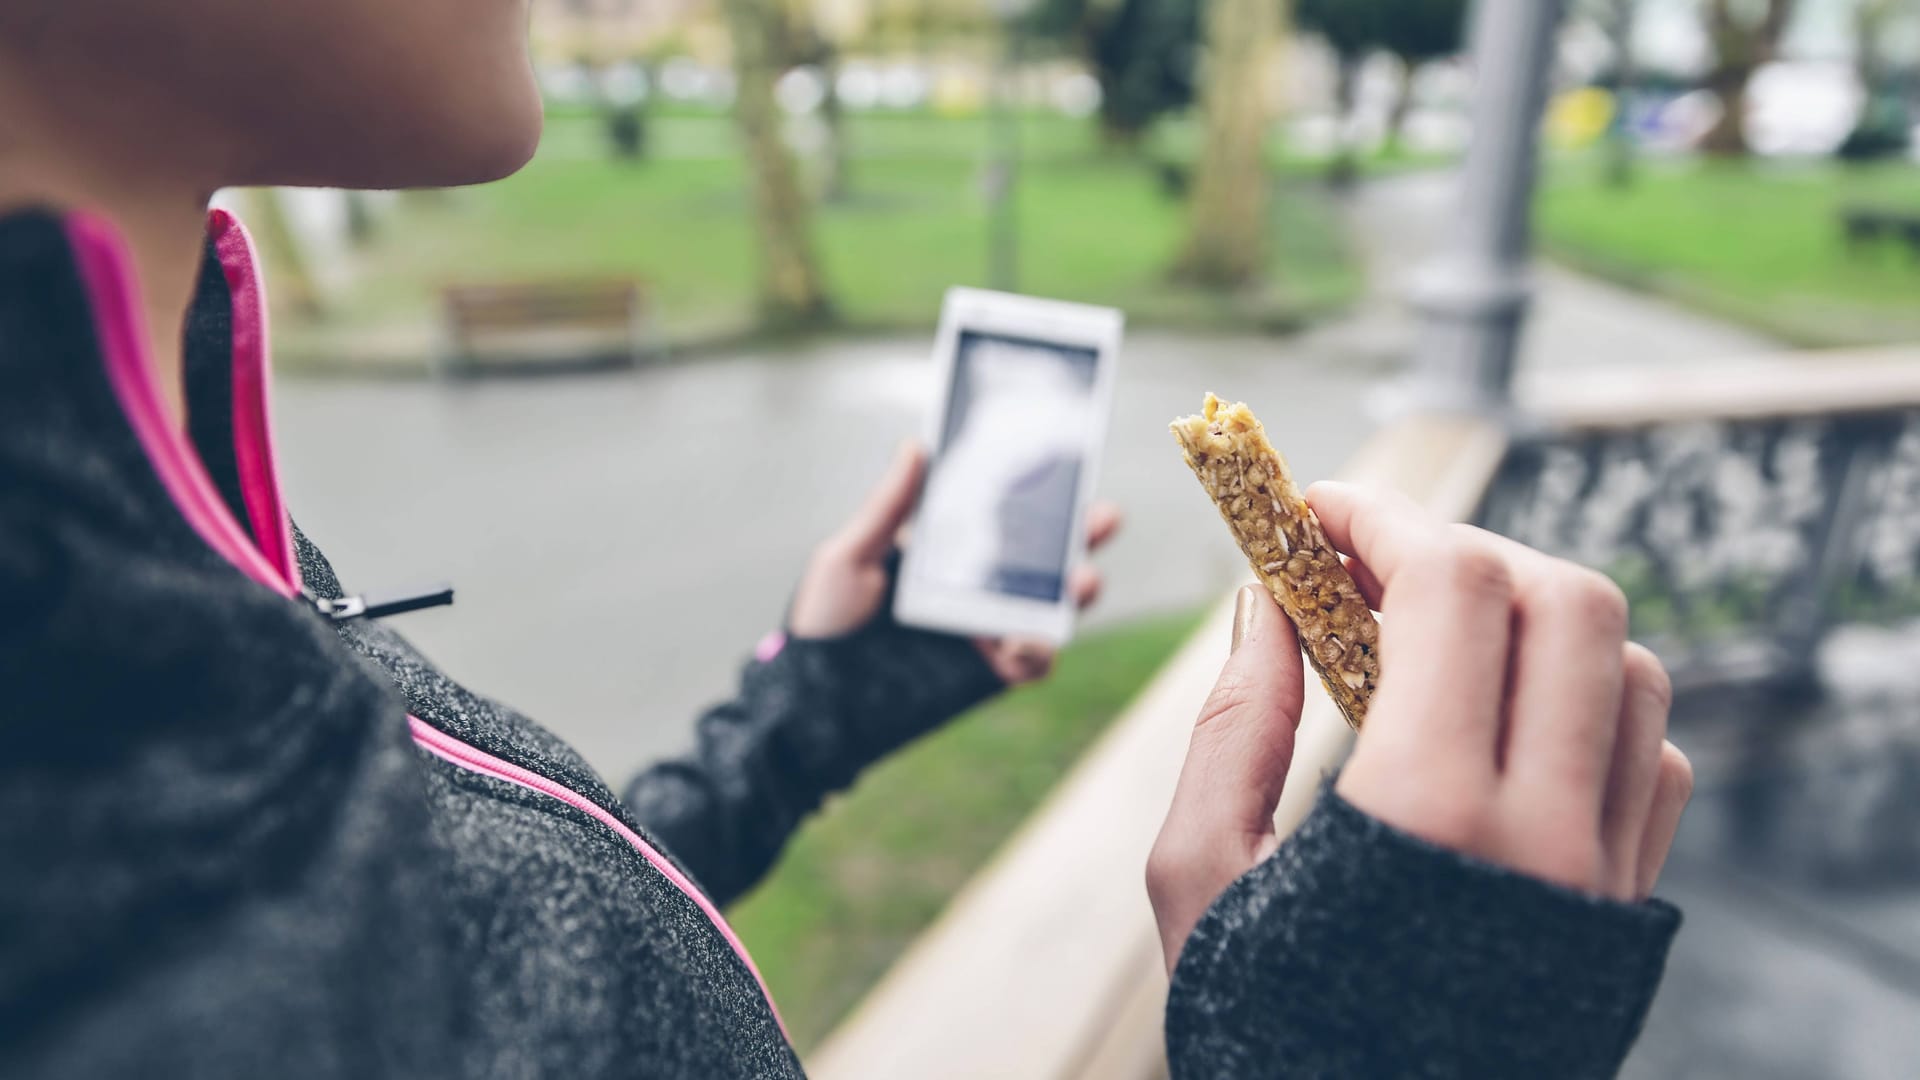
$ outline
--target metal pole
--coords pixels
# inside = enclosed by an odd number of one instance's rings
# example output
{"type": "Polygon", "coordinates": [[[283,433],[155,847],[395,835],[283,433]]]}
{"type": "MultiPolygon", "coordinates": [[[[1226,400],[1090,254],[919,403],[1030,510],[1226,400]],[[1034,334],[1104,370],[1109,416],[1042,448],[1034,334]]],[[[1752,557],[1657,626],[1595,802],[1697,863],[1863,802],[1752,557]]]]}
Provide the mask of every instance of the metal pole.
{"type": "Polygon", "coordinates": [[[1546,101],[1558,30],[1566,0],[1477,0],[1472,12],[1471,49],[1475,73],[1470,142],[1465,159],[1457,223],[1448,247],[1422,277],[1411,298],[1422,324],[1410,405],[1424,411],[1506,412],[1516,353],[1532,290],[1528,272],[1530,213],[1536,174],[1537,134],[1546,101]]]}

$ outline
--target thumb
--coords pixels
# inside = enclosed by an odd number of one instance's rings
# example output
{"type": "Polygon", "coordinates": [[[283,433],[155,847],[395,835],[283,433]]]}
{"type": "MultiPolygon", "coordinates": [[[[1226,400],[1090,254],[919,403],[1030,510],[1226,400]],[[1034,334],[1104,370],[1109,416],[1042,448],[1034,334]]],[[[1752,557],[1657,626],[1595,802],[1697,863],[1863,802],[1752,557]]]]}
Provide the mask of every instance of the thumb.
{"type": "Polygon", "coordinates": [[[881,481],[869,494],[864,504],[842,530],[840,540],[851,553],[863,560],[878,559],[893,547],[900,529],[911,514],[918,498],[925,470],[925,452],[915,443],[909,442],[902,445],[881,481]]]}
{"type": "Polygon", "coordinates": [[[1264,588],[1251,585],[1241,590],[1236,605],[1236,644],[1196,723],[1175,796],[1173,811],[1201,825],[1206,833],[1224,842],[1228,837],[1262,837],[1271,831],[1273,817],[1290,764],[1304,700],[1302,662],[1294,629],[1264,588]]]}
{"type": "Polygon", "coordinates": [[[1251,586],[1240,591],[1236,612],[1236,645],[1197,721],[1168,816],[1149,858],[1147,884],[1160,926],[1169,969],[1198,919],[1224,889],[1273,850],[1273,817],[1290,765],[1303,703],[1302,663],[1294,630],[1263,587],[1251,586]]]}

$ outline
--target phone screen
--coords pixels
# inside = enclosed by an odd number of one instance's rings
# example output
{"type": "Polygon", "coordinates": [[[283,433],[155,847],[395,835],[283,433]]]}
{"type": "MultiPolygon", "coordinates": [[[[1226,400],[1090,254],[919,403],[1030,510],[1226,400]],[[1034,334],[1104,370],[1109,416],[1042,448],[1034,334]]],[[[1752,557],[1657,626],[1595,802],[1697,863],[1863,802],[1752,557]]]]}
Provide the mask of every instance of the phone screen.
{"type": "Polygon", "coordinates": [[[1061,600],[1070,556],[1078,489],[1095,419],[1098,352],[1095,348],[963,330],[958,334],[945,424],[929,472],[913,536],[915,576],[929,584],[1051,602],[1061,600]]]}

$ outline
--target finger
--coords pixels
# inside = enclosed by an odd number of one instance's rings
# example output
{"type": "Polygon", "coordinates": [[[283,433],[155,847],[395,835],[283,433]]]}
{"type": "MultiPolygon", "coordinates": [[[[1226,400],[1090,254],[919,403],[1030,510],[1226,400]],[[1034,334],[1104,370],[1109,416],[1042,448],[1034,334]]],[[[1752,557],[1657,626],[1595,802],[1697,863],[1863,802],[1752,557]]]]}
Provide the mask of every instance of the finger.
{"type": "Polygon", "coordinates": [[[976,643],[998,677],[1011,687],[1045,678],[1051,671],[1058,652],[1047,642],[1032,639],[978,639],[976,643]]]}
{"type": "Polygon", "coordinates": [[[1051,671],[1057,655],[1055,648],[1045,641],[1021,640],[1005,643],[1003,647],[1010,660],[1014,677],[1011,682],[1027,682],[1045,678],[1051,671]]]}
{"type": "Polygon", "coordinates": [[[1630,641],[1623,649],[1624,682],[1620,717],[1602,815],[1602,842],[1609,861],[1609,877],[1617,897],[1630,900],[1636,894],[1641,847],[1657,788],[1672,693],[1671,683],[1660,661],[1644,647],[1630,641]]]}
{"type": "Polygon", "coordinates": [[[1272,817],[1290,764],[1303,701],[1302,662],[1293,628],[1264,589],[1250,585],[1238,594],[1233,650],[1196,724],[1169,813],[1149,855],[1146,880],[1170,971],[1193,927],[1218,894],[1270,852],[1276,842],[1272,817]]]}
{"type": "Polygon", "coordinates": [[[1523,804],[1543,827],[1588,837],[1600,837],[1600,823],[1623,705],[1623,670],[1627,624],[1627,601],[1619,588],[1598,572],[1540,556],[1514,559],[1517,594],[1503,762],[1509,796],[1523,804]]]}
{"type": "Polygon", "coordinates": [[[1372,610],[1379,611],[1383,603],[1384,589],[1380,582],[1364,564],[1349,556],[1340,556],[1342,564],[1354,580],[1362,595],[1372,610]]]}
{"type": "Polygon", "coordinates": [[[1381,601],[1381,683],[1358,753],[1379,760],[1388,771],[1413,765],[1439,776],[1442,783],[1477,785],[1490,783],[1497,773],[1503,698],[1507,684],[1514,591],[1511,569],[1494,548],[1467,533],[1415,525],[1422,550],[1401,562],[1381,601]]]}
{"type": "MultiPolygon", "coordinates": [[[[1474,526],[1453,526],[1499,551],[1513,570],[1518,601],[1503,759],[1510,770],[1517,758],[1521,763],[1519,798],[1531,790],[1580,813],[1568,827],[1587,828],[1589,811],[1602,813],[1626,704],[1625,669],[1631,651],[1641,679],[1665,685],[1665,675],[1656,658],[1639,647],[1627,648],[1628,604],[1619,587],[1603,575],[1474,526]]],[[[1664,706],[1660,736],[1664,738],[1664,706]]]]}
{"type": "Polygon", "coordinates": [[[1272,819],[1290,763],[1303,700],[1302,662],[1294,629],[1263,588],[1249,586],[1241,591],[1240,637],[1197,721],[1169,814],[1169,829],[1178,823],[1182,834],[1213,853],[1250,854],[1261,838],[1272,832],[1272,819]]]}
{"type": "Polygon", "coordinates": [[[1123,523],[1123,514],[1115,503],[1104,502],[1095,502],[1089,509],[1087,520],[1087,547],[1089,551],[1097,550],[1111,540],[1120,529],[1123,523]]]}
{"type": "Polygon", "coordinates": [[[842,529],[837,537],[838,542],[857,559],[871,560],[881,558],[895,545],[898,533],[915,506],[925,472],[925,452],[918,444],[909,442],[901,446],[884,476],[855,515],[842,529]]]}
{"type": "Polygon", "coordinates": [[[1493,769],[1506,676],[1513,592],[1512,575],[1503,553],[1480,535],[1447,525],[1398,492],[1324,481],[1311,486],[1306,497],[1333,545],[1369,570],[1383,618],[1381,700],[1406,699],[1405,707],[1381,707],[1372,711],[1382,719],[1368,726],[1368,739],[1397,760],[1445,762],[1455,767],[1455,780],[1468,782],[1493,769]]]}
{"type": "Polygon", "coordinates": [[[1084,609],[1091,607],[1099,599],[1105,581],[1099,571],[1089,566],[1080,566],[1073,570],[1069,579],[1069,594],[1077,608],[1084,609]]]}
{"type": "Polygon", "coordinates": [[[1684,753],[1668,741],[1662,747],[1656,791],[1640,849],[1635,896],[1641,899],[1650,896],[1670,853],[1683,811],[1692,793],[1694,780],[1692,768],[1684,753]]]}
{"type": "Polygon", "coordinates": [[[1338,551],[1360,561],[1370,570],[1385,596],[1399,570],[1416,562],[1446,525],[1401,493],[1390,489],[1363,487],[1329,480],[1312,484],[1305,497],[1329,540],[1338,551]]]}

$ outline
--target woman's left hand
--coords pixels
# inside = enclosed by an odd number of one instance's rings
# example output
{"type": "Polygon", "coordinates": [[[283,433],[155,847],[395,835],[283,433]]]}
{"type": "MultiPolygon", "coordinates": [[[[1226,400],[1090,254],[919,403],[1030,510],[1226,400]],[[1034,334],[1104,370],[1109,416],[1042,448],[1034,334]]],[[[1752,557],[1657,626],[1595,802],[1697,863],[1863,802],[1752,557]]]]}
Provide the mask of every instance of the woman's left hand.
{"type": "MultiPolygon", "coordinates": [[[[926,456],[917,444],[903,446],[885,476],[852,519],[816,549],[794,597],[788,620],[789,631],[799,638],[835,637],[857,630],[879,614],[889,588],[888,556],[898,544],[900,531],[913,510],[925,474],[926,456]]],[[[1013,638],[975,638],[975,644],[998,676],[1012,686],[1036,680],[1050,673],[1056,650],[1043,641],[1013,638]]],[[[1098,548],[1117,532],[1122,516],[1112,503],[1096,503],[1090,508],[1087,525],[1089,550],[1098,548]]],[[[1103,583],[1099,571],[1084,563],[1074,571],[1067,585],[1076,604],[1083,609],[1093,604],[1103,583]]]]}

